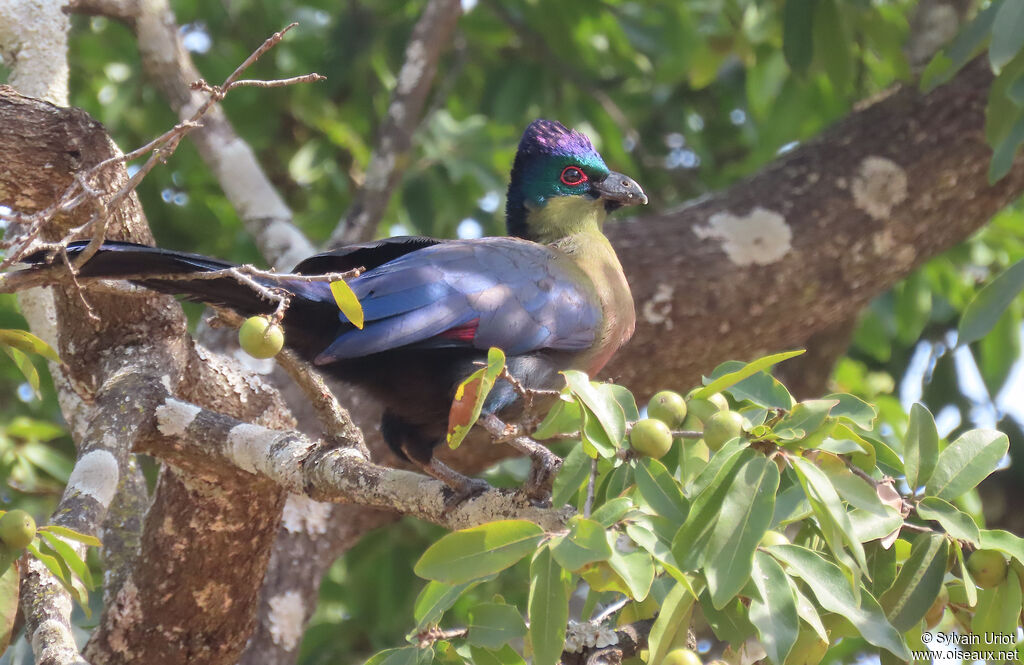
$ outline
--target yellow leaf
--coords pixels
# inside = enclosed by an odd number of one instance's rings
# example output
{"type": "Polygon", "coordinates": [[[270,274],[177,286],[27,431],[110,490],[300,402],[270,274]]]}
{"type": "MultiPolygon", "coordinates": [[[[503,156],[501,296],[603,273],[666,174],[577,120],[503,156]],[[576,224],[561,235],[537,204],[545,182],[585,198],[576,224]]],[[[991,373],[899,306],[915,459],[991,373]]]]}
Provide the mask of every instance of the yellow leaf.
{"type": "Polygon", "coordinates": [[[16,329],[0,329],[0,343],[20,350],[27,353],[35,353],[41,355],[47,359],[57,363],[61,362],[57,354],[46,342],[27,331],[16,329]]]}
{"type": "Polygon", "coordinates": [[[344,281],[341,280],[330,283],[330,287],[331,291],[337,305],[341,311],[356,328],[362,329],[364,325],[364,315],[362,307],[352,289],[344,281]]]}
{"type": "Polygon", "coordinates": [[[475,371],[458,386],[450,409],[448,430],[446,436],[447,443],[453,449],[457,448],[479,418],[484,403],[495,382],[505,366],[505,354],[501,349],[493,347],[488,350],[487,366],[475,371]]]}

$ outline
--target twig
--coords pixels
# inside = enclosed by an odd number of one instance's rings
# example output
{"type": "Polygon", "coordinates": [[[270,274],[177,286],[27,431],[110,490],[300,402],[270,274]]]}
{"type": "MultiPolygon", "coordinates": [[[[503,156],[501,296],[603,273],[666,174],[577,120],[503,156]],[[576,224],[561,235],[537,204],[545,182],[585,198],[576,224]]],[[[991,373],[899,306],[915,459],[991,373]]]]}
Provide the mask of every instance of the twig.
{"type": "Polygon", "coordinates": [[[555,476],[564,461],[541,444],[523,434],[522,426],[515,424],[507,424],[493,414],[484,414],[478,421],[496,443],[505,443],[531,458],[531,469],[530,474],[524,486],[524,490],[529,498],[542,502],[550,501],[551,491],[555,476]]]}
{"type": "Polygon", "coordinates": [[[584,517],[588,518],[591,516],[593,505],[595,498],[595,492],[596,478],[598,474],[598,467],[596,459],[591,459],[591,469],[588,478],[586,498],[583,509],[584,517]]]}
{"type": "Polygon", "coordinates": [[[465,637],[468,633],[468,628],[461,628],[445,630],[434,627],[416,635],[418,648],[428,648],[438,641],[454,639],[465,637]]]}
{"type": "Polygon", "coordinates": [[[79,234],[90,231],[90,243],[75,259],[75,266],[80,267],[97,252],[104,238],[110,210],[116,209],[124,199],[134,191],[142,180],[158,163],[163,162],[174,152],[184,136],[194,129],[201,126],[200,121],[216,103],[220,102],[232,88],[241,86],[274,87],[321,80],[326,78],[316,73],[283,79],[265,81],[251,80],[238,80],[241,73],[279,42],[288,31],[298,24],[292,23],[266,40],[219,86],[212,86],[202,80],[192,84],[192,88],[205,91],[208,97],[187,120],[178,123],[173,128],[134,151],[104,160],[75,178],[54,204],[28,216],[20,212],[0,213],[0,220],[28,225],[28,230],[19,237],[0,245],[10,250],[0,263],[0,271],[19,261],[31,250],[37,249],[34,243],[44,225],[57,214],[66,213],[88,201],[94,203],[98,209],[85,223],[69,231],[60,243],[64,245],[79,234]],[[109,166],[124,164],[146,154],[150,155],[136,172],[117,190],[106,195],[90,186],[91,180],[109,166]]]}
{"type": "Polygon", "coordinates": [[[608,617],[624,607],[630,600],[628,597],[624,597],[606,606],[600,613],[599,613],[590,620],[590,623],[597,625],[603,622],[608,617]]]}
{"type": "Polygon", "coordinates": [[[303,361],[289,350],[284,350],[276,356],[276,360],[310,400],[325,428],[325,435],[330,445],[354,447],[369,459],[369,452],[366,448],[362,432],[353,422],[347,410],[340,405],[333,393],[325,383],[322,376],[309,364],[303,361]]]}

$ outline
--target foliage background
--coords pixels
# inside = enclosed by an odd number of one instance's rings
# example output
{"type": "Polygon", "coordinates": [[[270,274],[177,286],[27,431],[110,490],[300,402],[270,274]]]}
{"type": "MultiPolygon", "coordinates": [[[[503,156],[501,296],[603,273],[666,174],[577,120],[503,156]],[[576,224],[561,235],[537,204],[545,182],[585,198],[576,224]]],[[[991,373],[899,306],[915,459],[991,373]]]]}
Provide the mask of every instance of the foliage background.
{"type": "MultiPolygon", "coordinates": [[[[506,176],[520,131],[534,117],[552,117],[589,133],[611,166],[641,181],[656,209],[667,209],[738,180],[845,115],[855,104],[917,75],[904,51],[917,3],[911,1],[821,0],[805,25],[782,0],[527,1],[467,2],[452,50],[445,54],[427,116],[415,138],[415,151],[378,234],[501,233],[506,176]]],[[[326,240],[360,184],[411,30],[425,3],[420,1],[281,2],[172,2],[194,59],[208,81],[222,80],[265,36],[294,20],[301,26],[250,72],[253,77],[317,71],[328,76],[326,83],[270,90],[238,89],[224,103],[227,113],[296,214],[296,222],[316,243],[326,240]]],[[[942,434],[996,424],[1011,437],[1011,451],[1022,450],[1021,298],[984,340],[954,351],[956,322],[983,281],[1024,256],[1024,205],[1017,203],[964,244],[925,265],[862,312],[854,340],[831,374],[836,389],[855,393],[879,405],[887,422],[899,432],[911,402],[920,399],[936,414],[942,434]]],[[[400,643],[409,626],[411,603],[422,583],[412,574],[412,562],[440,533],[435,527],[409,521],[368,537],[332,569],[322,588],[320,607],[304,642],[303,663],[358,662],[364,654],[400,643]]],[[[71,47],[72,101],[106,124],[122,149],[141,145],[177,120],[141,73],[134,38],[125,27],[106,19],[74,17],[71,47]]],[[[259,264],[257,251],[193,147],[185,142],[168,165],[147,177],[138,191],[159,244],[259,264]]],[[[70,471],[71,443],[51,425],[60,420],[52,389],[44,382],[41,399],[34,398],[13,364],[0,362],[0,469],[10,483],[3,498],[44,517],[70,471]]],[[[0,295],[0,328],[24,327],[11,296],[0,295]]],[[[1008,508],[995,493],[984,498],[988,522],[999,523],[1008,508]]],[[[491,583],[476,588],[478,599],[500,593],[513,601],[519,591],[491,583]]],[[[693,384],[698,377],[680,377],[677,389],[693,384]]]]}

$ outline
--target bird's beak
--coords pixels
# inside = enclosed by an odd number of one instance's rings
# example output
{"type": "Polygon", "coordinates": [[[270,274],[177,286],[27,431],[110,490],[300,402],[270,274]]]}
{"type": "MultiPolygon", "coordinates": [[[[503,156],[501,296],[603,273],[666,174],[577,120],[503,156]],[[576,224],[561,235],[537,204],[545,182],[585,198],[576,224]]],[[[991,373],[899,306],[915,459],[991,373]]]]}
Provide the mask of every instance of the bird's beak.
{"type": "Polygon", "coordinates": [[[605,201],[605,207],[610,211],[623,206],[647,204],[648,200],[640,185],[631,178],[620,173],[612,172],[600,182],[594,182],[591,186],[592,191],[600,198],[605,201]]]}

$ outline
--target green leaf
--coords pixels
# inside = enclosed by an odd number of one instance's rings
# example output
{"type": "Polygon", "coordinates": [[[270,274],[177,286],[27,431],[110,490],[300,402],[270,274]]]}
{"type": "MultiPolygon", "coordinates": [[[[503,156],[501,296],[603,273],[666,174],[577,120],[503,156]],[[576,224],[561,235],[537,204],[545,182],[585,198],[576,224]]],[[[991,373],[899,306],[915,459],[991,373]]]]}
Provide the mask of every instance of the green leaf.
{"type": "Polygon", "coordinates": [[[802,74],[806,71],[812,59],[814,47],[812,30],[815,4],[815,0],[786,0],[783,12],[783,51],[786,61],[794,72],[802,74]]]}
{"type": "Polygon", "coordinates": [[[527,628],[518,610],[513,606],[502,603],[482,603],[472,608],[469,612],[469,617],[467,641],[470,645],[491,649],[497,649],[514,639],[524,637],[527,632],[527,628]]]}
{"type": "Polygon", "coordinates": [[[394,649],[389,649],[379,652],[366,661],[365,665],[428,665],[432,660],[432,651],[429,649],[421,649],[411,646],[394,649]]]}
{"type": "Polygon", "coordinates": [[[18,329],[0,329],[0,345],[6,345],[17,349],[25,353],[34,353],[42,356],[48,360],[59,364],[61,361],[57,353],[46,342],[29,332],[18,329]]]}
{"type": "Polygon", "coordinates": [[[770,522],[774,509],[775,494],[779,484],[780,474],[776,463],[756,453],[737,470],[719,509],[717,521],[712,529],[704,557],[705,574],[712,603],[719,610],[742,589],[751,575],[754,553],[770,522]]]}
{"type": "Polygon", "coordinates": [[[912,492],[929,481],[934,471],[939,451],[939,438],[934,420],[929,410],[920,403],[914,403],[911,408],[906,437],[904,443],[904,466],[907,482],[912,492]]]}
{"type": "Polygon", "coordinates": [[[857,509],[853,510],[848,513],[857,540],[862,543],[883,539],[894,531],[901,528],[904,523],[900,513],[894,509],[888,507],[886,515],[880,515],[857,509]]]}
{"type": "Polygon", "coordinates": [[[886,649],[898,657],[909,660],[910,654],[898,631],[889,623],[877,602],[866,589],[861,589],[859,603],[846,578],[839,567],[823,558],[820,554],[796,545],[777,545],[768,549],[769,553],[789,567],[788,572],[804,580],[822,607],[843,616],[853,624],[864,639],[875,646],[886,649]]]}
{"type": "Polygon", "coordinates": [[[886,615],[892,625],[898,630],[905,632],[922,620],[940,592],[948,558],[948,542],[943,535],[931,533],[920,533],[914,540],[909,558],[904,563],[892,587],[881,596],[880,603],[886,611],[886,615]]]}
{"type": "Polygon", "coordinates": [[[40,384],[40,380],[38,372],[33,364],[27,355],[21,351],[15,348],[7,346],[2,346],[3,349],[12,360],[24,377],[32,389],[37,399],[41,399],[40,384]]]}
{"type": "Polygon", "coordinates": [[[620,521],[625,514],[633,507],[633,501],[628,497],[618,497],[605,502],[591,514],[591,519],[599,523],[605,528],[610,528],[620,521]]]}
{"type": "MultiPolygon", "coordinates": [[[[650,555],[645,551],[638,550],[627,554],[622,553],[613,547],[611,556],[608,561],[609,565],[622,579],[628,587],[631,597],[635,600],[640,601],[646,598],[649,592],[655,576],[654,564],[650,555]]],[[[618,536],[613,533],[609,533],[608,538],[613,539],[618,536]]]]}
{"type": "Polygon", "coordinates": [[[861,541],[838,494],[826,475],[815,465],[799,457],[791,457],[790,460],[796,472],[816,514],[821,522],[823,533],[830,548],[837,557],[841,557],[843,552],[842,543],[846,543],[860,567],[866,569],[866,558],[861,541]],[[829,525],[834,525],[838,533],[833,532],[829,525]]]}
{"type": "Polygon", "coordinates": [[[799,633],[799,620],[795,595],[789,579],[778,562],[765,552],[758,551],[755,554],[751,579],[758,591],[760,598],[751,598],[749,608],[749,617],[757,632],[770,660],[777,665],[783,665],[795,642],[799,633]]]}
{"type": "Polygon", "coordinates": [[[533,551],[543,536],[543,530],[534,523],[523,520],[505,520],[493,522],[447,534],[427,549],[416,564],[414,572],[421,577],[451,584],[459,584],[487,576],[508,568],[533,551]]]}
{"type": "Polygon", "coordinates": [[[568,401],[559,398],[544,419],[535,430],[532,436],[536,439],[541,440],[564,434],[571,434],[581,430],[583,423],[580,405],[576,400],[568,401]]]}
{"type": "Polygon", "coordinates": [[[685,638],[689,626],[691,614],[695,599],[691,589],[678,581],[675,586],[669,591],[651,628],[648,639],[649,645],[649,663],[661,663],[677,641],[677,634],[685,638]]]}
{"type": "Polygon", "coordinates": [[[926,495],[953,501],[975,487],[996,469],[1008,450],[1008,436],[995,430],[976,429],[966,432],[940,453],[932,477],[926,484],[926,495]]]}
{"type": "Polygon", "coordinates": [[[891,547],[887,549],[879,542],[872,542],[866,548],[868,567],[867,571],[869,577],[868,588],[876,597],[890,588],[895,580],[897,575],[896,557],[895,548],[891,547]]]}
{"type": "Polygon", "coordinates": [[[951,504],[936,497],[924,497],[917,506],[917,513],[923,519],[937,521],[950,536],[970,542],[976,547],[981,547],[981,535],[977,525],[970,516],[964,513],[951,504]]]}
{"type": "Polygon", "coordinates": [[[74,583],[71,577],[71,571],[63,561],[56,556],[56,552],[49,547],[45,542],[35,541],[40,543],[38,549],[34,543],[27,546],[27,550],[46,567],[48,571],[56,577],[62,586],[81,607],[87,618],[92,615],[88,604],[88,599],[74,583]]]}
{"type": "Polygon", "coordinates": [[[355,294],[346,282],[339,280],[330,283],[330,290],[339,309],[352,325],[361,330],[364,326],[364,313],[361,305],[355,294]]]}
{"type": "Polygon", "coordinates": [[[734,598],[721,609],[715,608],[707,590],[699,598],[702,612],[704,617],[718,639],[727,642],[734,650],[738,650],[745,641],[755,633],[755,627],[750,623],[747,608],[739,598],[734,598]]]}
{"type": "Polygon", "coordinates": [[[11,641],[13,628],[18,610],[20,577],[18,567],[10,564],[0,575],[0,653],[6,650],[11,641]]]}
{"type": "MultiPolygon", "coordinates": [[[[731,395],[738,401],[749,401],[757,405],[767,408],[778,408],[788,410],[792,408],[794,400],[785,386],[766,371],[760,371],[724,390],[731,395]]],[[[713,380],[732,372],[742,369],[745,365],[738,361],[726,361],[715,368],[710,377],[713,380]]]]}
{"type": "Polygon", "coordinates": [[[598,383],[599,389],[614,400],[621,408],[627,421],[637,421],[640,417],[639,410],[633,395],[626,387],[615,384],[609,383],[598,383]]]}
{"type": "Polygon", "coordinates": [[[430,581],[420,592],[414,604],[414,619],[416,623],[415,632],[419,632],[438,623],[445,612],[452,607],[465,591],[477,585],[477,581],[453,585],[434,581],[430,581]]]}
{"type": "Polygon", "coordinates": [[[673,577],[678,577],[682,575],[669,546],[669,542],[658,536],[652,525],[650,527],[643,525],[639,521],[626,524],[625,529],[628,537],[649,553],[656,561],[662,564],[673,577]]]}
{"type": "Polygon", "coordinates": [[[846,393],[833,393],[822,398],[827,401],[837,400],[838,404],[831,409],[830,415],[835,418],[848,421],[860,428],[867,431],[871,431],[879,413],[875,406],[853,395],[846,393]]]}
{"type": "Polygon", "coordinates": [[[601,390],[591,382],[585,373],[573,370],[561,372],[565,377],[571,393],[577,396],[596,419],[612,446],[616,448],[621,447],[626,431],[625,414],[613,395],[601,390]]]}
{"type": "Polygon", "coordinates": [[[975,607],[978,601],[978,589],[966,565],[966,562],[960,542],[954,541],[953,546],[957,558],[965,595],[967,600],[968,606],[975,607]]]}
{"type": "Polygon", "coordinates": [[[450,410],[446,440],[450,448],[456,450],[478,420],[487,397],[505,366],[505,353],[497,347],[491,347],[488,352],[488,358],[486,366],[474,372],[458,386],[450,410]]]}
{"type": "Polygon", "coordinates": [[[1024,258],[1011,266],[994,278],[977,293],[965,309],[958,328],[958,344],[968,344],[984,337],[994,328],[999,319],[1015,298],[1024,288],[1024,258]]]}
{"type": "Polygon", "coordinates": [[[992,39],[989,49],[989,59],[993,69],[997,71],[1015,57],[1024,47],[1024,3],[1012,0],[1004,3],[999,9],[992,27],[992,39]]]}
{"type": "Polygon", "coordinates": [[[995,549],[1010,555],[1018,561],[1024,564],[1024,539],[1012,533],[1002,530],[981,530],[981,548],[986,549],[995,549]]]}
{"type": "MultiPolygon", "coordinates": [[[[694,570],[700,566],[704,558],[704,554],[718,518],[718,511],[730,488],[735,469],[739,468],[759,453],[747,448],[728,457],[726,463],[713,468],[711,463],[704,472],[712,471],[713,477],[708,480],[708,484],[693,500],[687,520],[680,528],[672,542],[672,552],[682,570],[694,570]]],[[[725,449],[724,447],[711,462],[718,458],[725,449]]]]}
{"type": "Polygon", "coordinates": [[[791,411],[777,423],[773,426],[773,431],[781,437],[783,432],[790,430],[796,434],[795,438],[802,438],[818,430],[824,423],[832,409],[840,403],[838,399],[822,399],[820,400],[809,400],[796,404],[791,411]]]}
{"type": "Polygon", "coordinates": [[[499,650],[493,651],[474,647],[470,647],[470,653],[471,659],[468,661],[474,665],[525,665],[523,658],[510,646],[506,645],[499,650]]]}
{"type": "Polygon", "coordinates": [[[533,665],[555,665],[559,662],[565,643],[565,636],[568,619],[568,608],[570,575],[556,563],[548,547],[543,547],[535,554],[530,566],[530,588],[528,601],[529,637],[533,652],[533,665]]]}
{"type": "Polygon", "coordinates": [[[742,368],[723,375],[715,379],[694,394],[696,398],[705,399],[717,392],[720,392],[759,372],[775,365],[783,361],[803,354],[806,350],[795,350],[766,356],[746,364],[742,368]]]}
{"type": "Polygon", "coordinates": [[[793,579],[789,578],[789,582],[795,594],[797,602],[797,610],[800,617],[807,625],[811,627],[822,640],[827,642],[829,639],[829,635],[820,617],[816,607],[807,597],[793,579]]]}
{"type": "Polygon", "coordinates": [[[553,484],[552,501],[552,506],[562,506],[569,502],[587,480],[591,472],[593,460],[584,452],[582,444],[575,446],[565,458],[562,465],[557,474],[553,484]]]}
{"type": "Polygon", "coordinates": [[[89,591],[95,588],[88,566],[69,544],[54,534],[48,531],[40,530],[38,533],[40,537],[46,541],[64,563],[82,582],[89,591]]]}
{"type": "Polygon", "coordinates": [[[971,632],[976,635],[1016,635],[1022,604],[1022,595],[1020,581],[1016,571],[1010,567],[1004,580],[994,588],[981,590],[978,594],[978,601],[971,624],[971,632]]]}
{"type": "Polygon", "coordinates": [[[81,533],[67,527],[56,525],[48,525],[40,527],[39,531],[47,531],[69,540],[80,542],[89,546],[102,547],[102,542],[96,537],[86,534],[81,533]]]}
{"type": "Polygon", "coordinates": [[[643,458],[634,465],[634,475],[639,493],[645,502],[658,514],[680,525],[685,521],[688,511],[688,504],[677,482],[662,464],[657,460],[649,458],[643,458]]]}
{"type": "Polygon", "coordinates": [[[852,506],[866,511],[881,517],[888,517],[892,509],[881,501],[876,490],[865,480],[845,467],[842,462],[836,461],[827,465],[823,464],[821,469],[840,496],[844,500],[852,506]]]}
{"type": "Polygon", "coordinates": [[[578,571],[590,563],[609,559],[612,555],[612,549],[608,543],[604,526],[598,522],[575,515],[570,522],[569,534],[553,539],[550,546],[552,554],[560,566],[569,571],[578,571]]]}
{"type": "Polygon", "coordinates": [[[854,62],[852,49],[854,42],[847,28],[839,5],[836,0],[818,0],[814,19],[814,31],[815,55],[822,64],[831,83],[838,94],[843,95],[849,90],[853,82],[854,62]]]}

